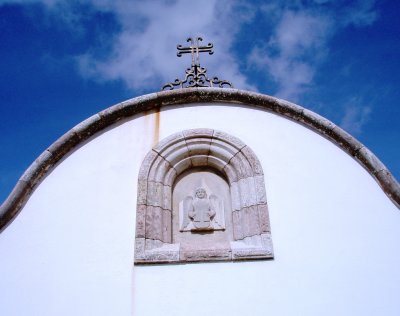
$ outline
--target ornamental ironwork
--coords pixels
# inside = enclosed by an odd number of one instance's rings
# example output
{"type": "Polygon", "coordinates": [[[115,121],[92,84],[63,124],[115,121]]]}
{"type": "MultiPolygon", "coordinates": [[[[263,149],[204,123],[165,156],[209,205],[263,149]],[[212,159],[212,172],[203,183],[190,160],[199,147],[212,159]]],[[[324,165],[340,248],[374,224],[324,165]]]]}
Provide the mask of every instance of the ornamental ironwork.
{"type": "Polygon", "coordinates": [[[200,66],[199,57],[199,53],[209,53],[210,56],[214,53],[213,48],[213,44],[209,43],[205,46],[201,46],[198,44],[204,40],[200,37],[194,38],[189,38],[186,40],[192,44],[186,48],[181,45],[177,45],[177,56],[180,57],[184,54],[191,53],[192,62],[191,67],[185,70],[185,76],[184,80],[177,79],[173,82],[165,84],[162,88],[162,90],[172,90],[178,88],[207,87],[216,87],[223,88],[227,87],[232,88],[231,82],[225,80],[221,80],[217,77],[211,78],[207,77],[207,69],[200,66]]]}

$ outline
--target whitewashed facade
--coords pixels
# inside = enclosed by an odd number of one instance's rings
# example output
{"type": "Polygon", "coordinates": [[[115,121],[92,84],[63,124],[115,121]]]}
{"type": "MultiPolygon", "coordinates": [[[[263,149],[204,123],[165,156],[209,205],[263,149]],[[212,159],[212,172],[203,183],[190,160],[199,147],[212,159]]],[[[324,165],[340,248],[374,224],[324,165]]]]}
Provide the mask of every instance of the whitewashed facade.
{"type": "MultiPolygon", "coordinates": [[[[398,183],[388,175],[388,187],[376,175],[384,169],[367,170],[362,147],[352,157],[338,141],[333,140],[300,117],[286,115],[281,104],[294,113],[299,113],[300,107],[269,97],[270,107],[256,105],[250,97],[255,94],[228,89],[225,95],[215,96],[217,89],[210,89],[207,98],[197,92],[206,89],[188,89],[187,92],[164,92],[157,95],[130,100],[109,109],[100,116],[104,123],[94,132],[86,126],[96,126],[99,117],[92,117],[62,139],[63,144],[75,136],[74,145],[52,160],[56,151],[47,151],[20,180],[29,182],[35,190],[15,191],[2,206],[3,230],[0,235],[0,315],[11,315],[285,315],[400,315],[400,221],[398,183]],[[237,137],[251,147],[260,161],[264,172],[274,252],[273,260],[165,265],[133,265],[138,175],[143,158],[156,143],[172,134],[194,128],[216,129],[237,137]],[[123,111],[133,104],[145,104],[132,115],[123,111]]],[[[334,127],[330,122],[323,121],[324,126],[334,127]]],[[[358,144],[352,137],[348,143],[358,144]]],[[[377,164],[374,155],[370,160],[377,164]]]]}

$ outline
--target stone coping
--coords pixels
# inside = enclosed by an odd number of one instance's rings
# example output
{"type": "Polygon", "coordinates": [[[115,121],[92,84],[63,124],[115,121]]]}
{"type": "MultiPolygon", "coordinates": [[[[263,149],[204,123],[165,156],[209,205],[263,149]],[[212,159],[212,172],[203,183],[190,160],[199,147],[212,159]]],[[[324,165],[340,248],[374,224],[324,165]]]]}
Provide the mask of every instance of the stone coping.
{"type": "Polygon", "coordinates": [[[64,156],[71,152],[79,145],[99,132],[125,118],[153,109],[175,105],[195,103],[208,103],[215,102],[241,104],[269,111],[297,122],[326,138],[346,152],[362,165],[378,183],[386,194],[399,209],[400,207],[400,186],[398,182],[380,160],[365,146],[349,134],[328,120],[313,112],[293,103],[263,94],[235,89],[205,88],[188,88],[148,94],[119,103],[92,116],[77,125],[57,140],[40,155],[23,174],[8,197],[0,207],[0,232],[6,228],[18,214],[26,203],[36,187],[64,156]]]}

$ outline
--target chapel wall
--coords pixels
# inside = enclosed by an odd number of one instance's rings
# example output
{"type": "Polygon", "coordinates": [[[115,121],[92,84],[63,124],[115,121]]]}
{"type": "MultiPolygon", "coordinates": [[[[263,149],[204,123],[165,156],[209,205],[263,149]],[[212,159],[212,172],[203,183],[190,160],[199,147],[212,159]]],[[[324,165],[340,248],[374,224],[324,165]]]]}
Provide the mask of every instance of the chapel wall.
{"type": "Polygon", "coordinates": [[[133,118],[97,136],[66,157],[41,183],[18,216],[0,236],[0,269],[2,275],[0,304],[6,315],[40,314],[45,315],[131,315],[203,315],[206,310],[209,314],[277,315],[345,315],[350,309],[353,315],[370,314],[398,315],[400,307],[397,297],[400,287],[398,244],[400,237],[400,213],[368,173],[353,159],[325,138],[294,122],[265,111],[246,107],[202,104],[176,108],[133,118]],[[274,253],[274,260],[219,263],[149,266],[133,266],[138,174],[143,158],[156,142],[176,132],[195,128],[214,128],[235,136],[250,146],[257,156],[264,171],[274,253]]]}

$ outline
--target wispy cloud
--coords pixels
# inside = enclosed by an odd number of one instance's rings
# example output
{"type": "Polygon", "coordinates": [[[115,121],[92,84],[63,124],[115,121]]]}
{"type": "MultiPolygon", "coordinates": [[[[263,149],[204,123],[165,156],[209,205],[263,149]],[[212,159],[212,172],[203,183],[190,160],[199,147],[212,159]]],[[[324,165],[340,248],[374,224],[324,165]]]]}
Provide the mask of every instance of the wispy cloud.
{"type": "Polygon", "coordinates": [[[272,28],[272,35],[261,44],[254,47],[248,58],[248,63],[260,68],[264,68],[267,75],[279,86],[275,94],[280,97],[295,101],[314,84],[314,79],[319,66],[329,54],[329,41],[336,32],[349,25],[360,26],[369,25],[376,20],[377,14],[374,10],[374,1],[370,0],[354,2],[352,6],[346,5],[341,1],[317,0],[306,6],[301,2],[292,0],[284,3],[274,1],[262,8],[266,18],[271,17],[276,21],[272,28]]]}
{"type": "Polygon", "coordinates": [[[73,29],[74,33],[78,36],[82,33],[82,25],[80,21],[85,21],[85,16],[76,11],[77,4],[92,7],[99,12],[110,13],[114,15],[121,28],[119,32],[113,38],[107,54],[98,54],[99,47],[95,47],[76,57],[82,76],[96,80],[103,81],[119,80],[125,83],[128,88],[138,91],[153,90],[164,83],[172,81],[177,77],[183,77],[185,68],[190,65],[190,57],[176,58],[176,44],[186,44],[187,37],[202,36],[205,45],[210,41],[214,42],[215,52],[212,59],[202,55],[202,65],[208,67],[210,76],[217,76],[221,79],[234,81],[234,86],[238,88],[256,90],[254,86],[250,85],[245,75],[240,72],[238,63],[231,50],[235,37],[240,30],[242,25],[252,19],[254,10],[242,0],[228,1],[210,0],[206,2],[182,0],[156,0],[146,1],[102,0],[90,0],[83,2],[70,2],[66,0],[0,0],[0,3],[39,4],[44,5],[48,13],[58,16],[63,24],[73,29]]]}
{"type": "Polygon", "coordinates": [[[345,108],[345,112],[340,124],[341,127],[350,133],[359,135],[362,131],[364,125],[369,121],[372,110],[372,107],[368,105],[363,105],[358,98],[352,98],[349,102],[345,108]]]}
{"type": "Polygon", "coordinates": [[[248,84],[245,76],[240,73],[238,64],[230,52],[235,35],[240,31],[241,24],[251,19],[251,13],[246,9],[246,5],[236,1],[221,3],[215,0],[204,2],[179,0],[177,1],[157,1],[128,3],[114,2],[103,5],[103,9],[112,10],[117,15],[122,25],[122,31],[116,38],[111,54],[107,59],[99,60],[90,52],[79,58],[83,75],[91,76],[107,80],[122,79],[130,88],[144,90],[150,86],[159,85],[165,82],[172,81],[178,76],[183,76],[183,70],[191,63],[187,58],[183,60],[176,57],[175,45],[178,43],[185,44],[185,39],[189,36],[202,36],[205,41],[212,39],[216,51],[212,59],[207,59],[207,65],[212,71],[211,75],[217,75],[222,79],[235,78],[235,86],[244,89],[255,89],[248,84]],[[132,17],[143,22],[139,25],[132,23],[132,17]],[[239,8],[243,14],[232,17],[239,8]],[[215,27],[222,24],[223,28],[215,27]]]}
{"type": "MultiPolygon", "coordinates": [[[[130,89],[147,90],[181,76],[189,61],[176,58],[174,49],[176,44],[181,43],[189,36],[199,36],[214,42],[216,51],[212,59],[203,59],[210,70],[210,75],[217,75],[224,79],[233,80],[237,88],[257,90],[249,82],[249,78],[240,71],[239,63],[232,51],[233,44],[243,25],[247,23],[258,26],[256,18],[257,12],[267,20],[272,21],[265,33],[272,34],[253,46],[247,60],[249,64],[263,70],[266,75],[275,82],[278,88],[274,95],[296,101],[312,86],[319,66],[329,54],[329,40],[338,30],[349,25],[360,26],[369,25],[376,20],[377,14],[374,8],[375,0],[362,0],[354,1],[350,4],[343,0],[316,0],[308,2],[293,0],[283,2],[275,0],[261,6],[241,0],[224,1],[210,0],[206,2],[182,0],[127,1],[123,0],[87,0],[83,5],[92,6],[96,10],[113,14],[121,27],[120,32],[113,37],[108,53],[101,55],[97,54],[98,47],[90,49],[76,58],[83,76],[103,81],[122,80],[130,89]]],[[[82,31],[77,20],[85,18],[73,9],[75,2],[63,0],[0,0],[0,3],[41,3],[47,6],[49,10],[56,11],[65,24],[69,24],[78,34],[82,31]]]]}
{"type": "MultiPolygon", "coordinates": [[[[256,90],[256,87],[250,84],[253,74],[241,71],[238,57],[235,53],[235,41],[247,25],[254,29],[261,27],[269,28],[260,31],[265,37],[251,43],[247,55],[247,63],[277,85],[276,96],[298,102],[304,94],[316,84],[315,79],[321,64],[327,60],[332,37],[338,32],[349,26],[360,27],[371,25],[377,19],[378,15],[375,9],[375,0],[359,0],[348,3],[343,0],[285,1],[271,0],[266,4],[259,6],[252,2],[239,0],[225,1],[211,0],[207,1],[171,0],[136,1],[116,0],[88,0],[84,2],[61,0],[0,0],[0,4],[7,3],[39,3],[45,5],[48,11],[55,15],[79,37],[87,25],[79,23],[86,18],[77,8],[83,5],[97,11],[113,15],[119,26],[118,31],[110,38],[104,39],[103,53],[99,55],[99,47],[90,47],[78,56],[74,56],[82,75],[93,80],[106,81],[118,80],[124,82],[126,86],[137,92],[152,90],[179,77],[183,77],[184,70],[190,63],[189,57],[176,58],[175,44],[186,44],[185,39],[189,36],[202,36],[206,42],[211,41],[215,44],[215,53],[212,58],[202,56],[202,65],[208,67],[210,76],[216,75],[223,79],[233,81],[235,87],[242,89],[256,90]],[[259,23],[260,17],[269,24],[259,23]]],[[[368,118],[371,108],[352,105],[346,108],[341,125],[349,130],[359,133],[368,118]]],[[[262,90],[263,79],[256,81],[262,90]]]]}
{"type": "Polygon", "coordinates": [[[263,67],[266,71],[278,85],[280,89],[275,93],[280,97],[295,100],[312,82],[318,61],[324,56],[326,48],[325,44],[330,32],[332,22],[328,16],[312,14],[310,12],[300,11],[285,10],[275,28],[273,34],[264,45],[255,47],[250,55],[248,60],[252,64],[263,67]]]}
{"type": "Polygon", "coordinates": [[[352,5],[344,6],[343,18],[342,22],[344,26],[351,24],[355,26],[365,26],[370,25],[375,22],[378,17],[378,13],[374,7],[375,5],[375,0],[357,0],[352,5]]]}

